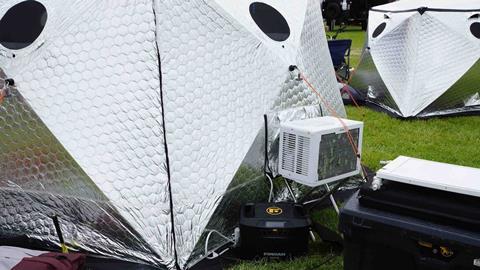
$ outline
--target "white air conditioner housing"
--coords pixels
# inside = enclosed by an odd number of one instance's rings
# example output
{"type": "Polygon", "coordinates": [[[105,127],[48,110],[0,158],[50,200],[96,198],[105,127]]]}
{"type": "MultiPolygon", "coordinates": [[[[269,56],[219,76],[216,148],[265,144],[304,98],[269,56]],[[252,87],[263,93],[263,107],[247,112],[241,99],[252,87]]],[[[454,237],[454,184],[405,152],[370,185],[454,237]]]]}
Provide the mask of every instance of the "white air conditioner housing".
{"type": "Polygon", "coordinates": [[[358,149],[358,153],[361,155],[363,131],[363,122],[356,121],[327,116],[281,123],[280,132],[279,172],[282,176],[302,184],[314,187],[342,179],[359,174],[360,170],[360,160],[356,155],[350,142],[347,135],[346,129],[348,129],[358,149]]]}

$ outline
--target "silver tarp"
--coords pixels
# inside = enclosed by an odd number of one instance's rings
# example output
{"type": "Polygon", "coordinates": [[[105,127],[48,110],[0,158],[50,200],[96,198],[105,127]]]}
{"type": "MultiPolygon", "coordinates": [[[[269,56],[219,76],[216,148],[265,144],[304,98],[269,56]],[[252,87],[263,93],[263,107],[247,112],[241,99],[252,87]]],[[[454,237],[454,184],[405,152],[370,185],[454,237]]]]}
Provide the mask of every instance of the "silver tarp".
{"type": "MultiPolygon", "coordinates": [[[[44,29],[32,44],[20,50],[9,49],[0,45],[1,80],[13,77],[16,85],[0,105],[0,187],[1,199],[0,232],[2,237],[24,235],[48,245],[59,245],[50,216],[58,214],[68,246],[94,253],[171,268],[190,266],[202,258],[205,235],[211,228],[230,235],[237,221],[238,208],[243,202],[265,200],[269,192],[263,177],[263,115],[268,114],[270,167],[275,171],[278,146],[278,126],[280,122],[327,114],[325,105],[287,68],[296,64],[341,117],[345,115],[324,36],[320,0],[288,1],[263,1],[278,10],[288,23],[291,35],[284,41],[271,40],[256,24],[248,12],[252,1],[218,0],[214,1],[106,0],[77,0],[66,3],[62,0],[36,0],[46,8],[48,15],[44,29]]],[[[7,0],[0,3],[0,17],[22,0],[7,0]]],[[[286,195],[280,186],[275,192],[277,199],[286,195]]],[[[218,239],[212,239],[212,248],[223,243],[218,239]]]]}
{"type": "Polygon", "coordinates": [[[480,111],[479,93],[480,73],[480,0],[466,0],[456,1],[436,0],[410,1],[406,0],[375,7],[370,12],[369,20],[368,39],[361,61],[352,79],[352,86],[363,93],[367,100],[400,117],[427,117],[480,111]]]}

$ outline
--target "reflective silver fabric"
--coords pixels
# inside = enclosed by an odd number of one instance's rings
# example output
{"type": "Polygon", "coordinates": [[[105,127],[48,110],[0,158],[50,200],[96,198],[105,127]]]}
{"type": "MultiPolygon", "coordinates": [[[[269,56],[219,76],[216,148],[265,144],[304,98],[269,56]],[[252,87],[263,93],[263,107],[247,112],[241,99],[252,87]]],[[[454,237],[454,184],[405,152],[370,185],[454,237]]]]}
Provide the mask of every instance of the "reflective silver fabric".
{"type": "MultiPolygon", "coordinates": [[[[59,146],[65,150],[83,174],[100,192],[123,220],[114,226],[127,226],[139,236],[138,240],[148,248],[144,257],[150,262],[173,266],[175,261],[166,168],[166,159],[163,136],[159,65],[156,47],[156,36],[153,4],[151,0],[137,1],[69,1],[68,6],[61,0],[40,1],[47,9],[49,18],[41,36],[27,51],[13,52],[4,49],[0,63],[8,77],[14,78],[19,91],[39,119],[58,141],[59,146]]],[[[111,243],[93,240],[90,244],[109,250],[111,243]]],[[[76,199],[85,192],[70,187],[73,194],[67,194],[76,199]]],[[[83,247],[86,243],[78,241],[81,235],[66,239],[83,247]]],[[[136,246],[128,247],[121,253],[132,253],[135,258],[136,246]]],[[[39,185],[53,186],[52,180],[41,180],[39,185]]],[[[98,231],[109,230],[111,226],[97,226],[98,231]]],[[[30,134],[33,138],[43,143],[43,139],[30,134]]],[[[56,149],[45,148],[47,153],[56,149]]],[[[66,187],[59,186],[55,188],[68,190],[66,187]]],[[[120,253],[112,250],[113,255],[120,253]]],[[[15,3],[9,1],[10,7],[15,3]]]]}
{"type": "MultiPolygon", "coordinates": [[[[478,71],[478,63],[480,56],[480,39],[476,38],[470,29],[471,25],[479,22],[478,11],[451,11],[447,10],[439,11],[434,10],[436,2],[431,2],[428,7],[433,9],[421,14],[415,10],[395,12],[389,12],[402,5],[394,3],[382,6],[370,12],[368,40],[368,44],[362,60],[352,80],[352,86],[364,93],[367,100],[401,117],[426,117],[457,113],[478,111],[478,106],[469,101],[479,90],[477,86],[480,82],[480,77],[471,75],[478,71]]],[[[444,10],[449,3],[445,2],[437,2],[444,10]]],[[[458,7],[457,3],[451,2],[452,8],[458,7]]],[[[411,2],[411,5],[419,4],[411,2]]]]}
{"type": "MultiPolygon", "coordinates": [[[[85,251],[172,268],[185,268],[201,259],[205,235],[212,227],[228,235],[237,221],[237,208],[246,201],[265,200],[268,190],[263,178],[263,114],[269,115],[269,149],[270,165],[275,173],[278,147],[278,125],[282,121],[312,117],[327,114],[326,104],[320,104],[318,97],[287,69],[296,64],[341,117],[345,115],[324,36],[319,0],[303,0],[301,5],[286,1],[266,1],[282,10],[287,21],[291,22],[292,39],[280,45],[252,27],[248,9],[231,13],[233,1],[87,0],[69,1],[68,6],[62,0],[39,0],[48,10],[48,20],[42,35],[29,47],[19,52],[0,47],[0,67],[16,82],[17,88],[0,106],[0,129],[6,137],[0,140],[0,191],[3,195],[0,232],[13,236],[23,234],[50,244],[58,244],[49,215],[59,215],[67,243],[85,251]]],[[[10,0],[0,5],[0,17],[18,1],[10,0]]],[[[286,198],[280,187],[276,192],[276,198],[286,198]]],[[[243,1],[242,5],[248,7],[251,1],[243,1]]]]}
{"type": "MultiPolygon", "coordinates": [[[[0,223],[0,236],[5,238],[23,236],[27,236],[38,242],[59,244],[51,217],[55,215],[60,216],[60,224],[66,240],[73,249],[79,247],[93,253],[157,263],[164,263],[151,257],[151,249],[138,233],[134,230],[130,226],[108,200],[102,191],[90,179],[78,164],[43,123],[16,88],[10,87],[10,94],[0,106],[0,196],[1,200],[0,223]]],[[[7,77],[0,70],[0,81],[7,77]]]]}
{"type": "MultiPolygon", "coordinates": [[[[237,206],[248,198],[253,198],[251,190],[232,187],[231,183],[255,181],[261,175],[263,164],[263,143],[258,134],[263,126],[263,114],[273,114],[274,120],[278,111],[294,108],[304,112],[303,105],[320,104],[316,95],[288,71],[289,64],[297,65],[325,97],[339,115],[345,115],[332,69],[322,26],[320,3],[316,1],[308,1],[303,24],[298,29],[300,37],[296,48],[290,48],[297,56],[295,63],[287,62],[270,47],[271,40],[252,35],[240,22],[241,18],[226,12],[223,8],[230,1],[217,1],[204,6],[203,1],[178,1],[175,8],[171,8],[172,2],[157,2],[158,40],[162,65],[166,137],[171,167],[171,177],[174,223],[179,263],[183,266],[190,260],[199,260],[191,252],[203,253],[203,247],[199,241],[208,224],[217,224],[216,229],[228,235],[232,232],[232,226],[236,221],[237,206]],[[224,195],[231,206],[224,205],[231,213],[224,217],[221,209],[218,215],[213,216],[224,195]],[[195,30],[186,35],[179,35],[185,26],[194,26],[195,30]],[[161,18],[175,18],[179,22],[175,25],[161,18]],[[229,197],[229,189],[235,189],[235,198],[229,197]],[[179,55],[191,55],[195,57],[176,57],[179,55]],[[245,176],[244,171],[250,172],[245,176]]],[[[293,18],[285,14],[287,20],[293,18]]],[[[271,133],[278,132],[272,128],[271,133]]],[[[322,104],[323,112],[326,105],[322,104]]]]}
{"type": "Polygon", "coordinates": [[[373,60],[369,49],[365,48],[362,54],[360,63],[356,70],[353,77],[352,76],[351,84],[355,89],[361,92],[363,96],[367,98],[367,101],[372,103],[394,114],[399,115],[400,112],[394,100],[389,92],[378,71],[373,60]]]}
{"type": "Polygon", "coordinates": [[[479,100],[480,90],[479,84],[480,82],[479,78],[480,70],[480,59],[471,69],[441,96],[428,107],[419,114],[422,116],[431,116],[452,114],[459,113],[467,113],[480,111],[480,104],[479,100]]]}

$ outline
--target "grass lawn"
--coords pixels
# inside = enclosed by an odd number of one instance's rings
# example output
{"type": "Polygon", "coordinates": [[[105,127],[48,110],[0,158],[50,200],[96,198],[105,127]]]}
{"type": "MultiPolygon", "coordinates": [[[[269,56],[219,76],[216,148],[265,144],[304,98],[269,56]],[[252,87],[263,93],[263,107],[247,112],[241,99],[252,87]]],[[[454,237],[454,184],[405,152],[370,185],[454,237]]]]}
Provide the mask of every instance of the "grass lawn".
{"type": "MultiPolygon", "coordinates": [[[[366,108],[347,107],[348,118],[365,122],[363,146],[363,163],[373,170],[377,170],[381,167],[380,161],[393,159],[400,155],[408,156],[480,168],[480,116],[455,117],[425,120],[401,120],[392,118],[385,114],[366,108]]],[[[241,263],[231,268],[233,270],[272,270],[281,269],[304,270],[343,270],[342,257],[331,253],[328,245],[317,242],[311,244],[311,250],[308,256],[291,261],[275,262],[262,261],[241,263]]],[[[350,38],[353,42],[351,56],[352,67],[357,67],[365,39],[365,33],[361,31],[359,27],[350,27],[347,31],[340,34],[337,39],[350,38]]],[[[333,210],[329,209],[315,213],[312,218],[331,228],[337,228],[337,216],[333,210]]]]}
{"type": "Polygon", "coordinates": [[[363,161],[365,165],[372,169],[378,170],[381,166],[378,161],[393,159],[400,155],[410,156],[419,158],[480,168],[480,116],[474,116],[454,117],[423,120],[406,120],[394,119],[383,113],[379,113],[366,108],[359,108],[347,107],[348,116],[352,119],[360,120],[365,122],[364,139],[364,150],[363,161]]]}

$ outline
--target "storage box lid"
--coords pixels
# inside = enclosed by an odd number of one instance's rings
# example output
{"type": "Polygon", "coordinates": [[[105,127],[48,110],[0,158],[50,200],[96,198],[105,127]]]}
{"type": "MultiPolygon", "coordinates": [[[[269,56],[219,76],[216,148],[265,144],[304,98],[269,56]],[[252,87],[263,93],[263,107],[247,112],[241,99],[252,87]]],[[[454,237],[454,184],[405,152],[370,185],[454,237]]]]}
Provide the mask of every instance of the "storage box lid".
{"type": "Polygon", "coordinates": [[[442,190],[473,196],[480,197],[480,169],[431,161],[402,156],[400,156],[394,160],[377,172],[377,176],[383,179],[400,182],[413,185],[442,190]]]}

